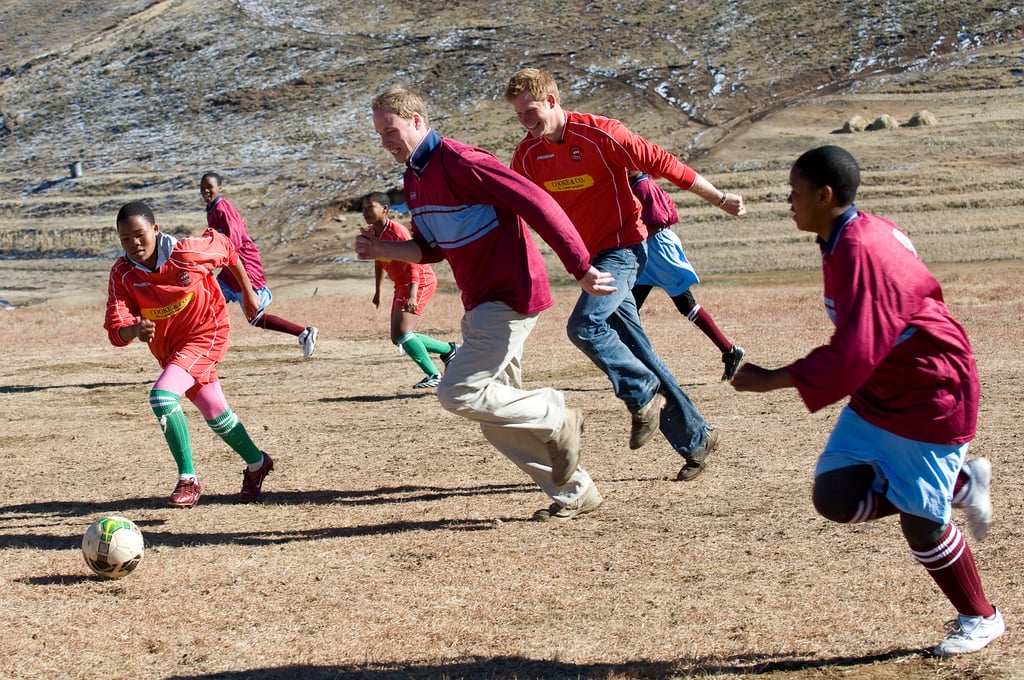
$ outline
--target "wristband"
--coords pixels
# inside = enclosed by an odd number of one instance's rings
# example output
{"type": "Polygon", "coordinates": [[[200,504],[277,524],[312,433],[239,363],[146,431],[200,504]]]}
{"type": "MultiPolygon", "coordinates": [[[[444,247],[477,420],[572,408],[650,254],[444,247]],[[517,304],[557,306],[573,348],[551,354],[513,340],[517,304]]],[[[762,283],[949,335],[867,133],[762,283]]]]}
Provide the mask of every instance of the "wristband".
{"type": "Polygon", "coordinates": [[[723,195],[720,201],[718,202],[717,207],[721,208],[722,207],[723,207],[726,202],[728,197],[727,193],[723,192],[723,195]]]}

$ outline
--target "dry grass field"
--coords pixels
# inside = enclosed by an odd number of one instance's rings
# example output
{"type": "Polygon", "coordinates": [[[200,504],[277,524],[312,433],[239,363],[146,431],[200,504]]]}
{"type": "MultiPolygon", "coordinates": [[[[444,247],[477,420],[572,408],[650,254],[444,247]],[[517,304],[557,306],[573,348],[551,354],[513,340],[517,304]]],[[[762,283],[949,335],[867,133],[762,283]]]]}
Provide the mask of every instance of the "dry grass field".
{"type": "MultiPolygon", "coordinates": [[[[463,678],[522,680],[593,678],[861,678],[929,680],[1024,678],[1024,482],[1020,466],[1024,394],[1024,166],[1024,88],[1006,64],[1021,64],[1020,42],[1012,42],[927,74],[887,74],[809,95],[718,130],[721,138],[692,164],[722,188],[745,194],[750,215],[735,221],[675,190],[683,221],[677,229],[703,281],[694,294],[755,364],[780,366],[828,340],[830,328],[822,306],[817,248],[787,217],[787,167],[801,151],[833,142],[852,150],[865,171],[858,205],[902,225],[942,283],[949,306],[973,339],[984,389],[978,434],[971,451],[994,462],[995,525],[984,542],[971,542],[987,594],[1006,616],[1007,634],[978,654],[942,661],[927,654],[955,613],[908,551],[895,520],[841,527],[816,516],[809,498],[814,462],[841,404],[809,416],[794,392],[738,394],[721,381],[716,349],[656,291],[643,310],[645,326],[663,357],[723,439],[706,472],[690,484],[673,481],[681,461],[660,435],[638,453],[627,450],[629,418],[604,377],[566,339],[562,328],[578,291],[552,261],[557,301],[528,340],[523,373],[528,386],[555,385],[587,413],[583,460],[607,500],[598,512],[562,525],[526,521],[547,500],[467,422],[440,409],[432,393],[410,389],[418,370],[387,341],[387,313],[373,309],[371,266],[350,261],[358,215],[325,212],[298,238],[278,238],[264,223],[261,244],[278,315],[321,328],[316,355],[305,362],[293,338],[250,329],[234,306],[231,350],[220,371],[227,398],[254,438],[278,463],[256,505],[237,505],[242,464],[186,404],[204,496],[191,511],[165,507],[175,479],[173,462],[146,399],[158,367],[144,347],[113,348],[102,331],[103,304],[115,240],[112,215],[120,202],[157,195],[169,229],[195,232],[205,225],[190,167],[94,169],[56,195],[19,190],[37,180],[12,165],[0,166],[0,247],[17,251],[24,233],[104,254],[94,259],[0,260],[0,365],[0,678],[200,678],[232,680],[463,678]],[[146,534],[147,552],[137,571],[119,582],[94,578],[80,557],[80,536],[94,519],[110,512],[130,516],[146,534]],[[846,119],[890,114],[903,124],[919,109],[935,113],[936,126],[838,134],[846,119]]],[[[453,340],[459,331],[460,303],[443,265],[441,286],[419,330],[453,340]]],[[[227,192],[245,214],[263,215],[271,190],[249,176],[227,192]]],[[[486,130],[511,126],[506,113],[467,117],[486,130]]]]}
{"type": "MultiPolygon", "coordinates": [[[[738,395],[719,381],[718,353],[656,293],[643,312],[650,335],[701,410],[722,432],[722,444],[707,472],[690,485],[671,481],[681,462],[660,437],[639,452],[627,450],[628,418],[604,379],[565,339],[562,326],[576,292],[559,283],[557,307],[543,315],[525,354],[527,384],[557,386],[588,413],[584,461],[607,498],[599,513],[557,527],[524,520],[546,500],[466,422],[439,409],[431,394],[411,390],[415,368],[386,341],[386,318],[370,306],[370,279],[323,276],[315,267],[276,279],[278,313],[322,328],[316,356],[304,362],[294,341],[237,324],[222,376],[228,398],[254,436],[279,462],[258,505],[235,505],[242,465],[188,409],[205,496],[192,511],[166,508],[174,468],[145,399],[157,368],[143,347],[112,348],[100,331],[106,262],[41,272],[49,302],[6,311],[0,327],[3,489],[0,511],[0,624],[5,632],[0,675],[13,678],[401,678],[614,678],[741,677],[1024,678],[1022,554],[1024,503],[1020,472],[1022,259],[1019,167],[1006,165],[1000,134],[977,134],[955,171],[946,152],[963,135],[968,111],[1003,100],[1003,117],[1020,113],[1020,90],[931,98],[941,124],[931,131],[904,129],[836,138],[828,127],[850,109],[897,104],[874,96],[815,100],[752,127],[707,162],[719,184],[747,193],[752,213],[747,220],[725,220],[679,197],[687,217],[680,230],[699,269],[714,269],[696,296],[758,364],[773,366],[793,359],[827,338],[814,245],[785,219],[785,159],[806,145],[838,140],[865,160],[864,207],[902,220],[943,283],[949,304],[973,337],[985,394],[974,452],[995,462],[996,525],[987,540],[973,545],[989,596],[1005,611],[1009,632],[986,651],[960,660],[935,660],[926,653],[954,613],[905,548],[894,520],[853,527],[833,525],[816,516],[809,500],[811,469],[839,406],[809,417],[794,394],[738,395]],[[137,571],[120,582],[90,576],[77,547],[86,525],[104,513],[123,513],[141,524],[150,548],[137,571]],[[764,268],[775,259],[788,263],[787,271],[764,268]]],[[[454,338],[460,313],[457,297],[447,290],[432,301],[423,330],[454,338]]],[[[16,276],[27,263],[4,263],[5,277],[16,276]]]]}

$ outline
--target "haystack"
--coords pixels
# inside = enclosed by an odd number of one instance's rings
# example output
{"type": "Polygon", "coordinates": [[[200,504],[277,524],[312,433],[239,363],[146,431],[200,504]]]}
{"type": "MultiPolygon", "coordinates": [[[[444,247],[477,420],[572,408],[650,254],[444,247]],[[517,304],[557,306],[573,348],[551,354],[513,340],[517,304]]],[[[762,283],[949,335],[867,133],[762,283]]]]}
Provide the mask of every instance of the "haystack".
{"type": "Polygon", "coordinates": [[[858,115],[854,115],[845,122],[842,129],[843,133],[850,133],[861,132],[867,129],[868,125],[868,121],[864,118],[858,115]]]}
{"type": "Polygon", "coordinates": [[[882,114],[876,118],[874,122],[869,126],[869,130],[896,129],[898,126],[897,120],[888,114],[882,114]]]}
{"type": "Polygon", "coordinates": [[[937,124],[937,121],[934,115],[929,111],[925,110],[921,110],[914,113],[906,124],[911,127],[928,126],[933,126],[937,124]]]}

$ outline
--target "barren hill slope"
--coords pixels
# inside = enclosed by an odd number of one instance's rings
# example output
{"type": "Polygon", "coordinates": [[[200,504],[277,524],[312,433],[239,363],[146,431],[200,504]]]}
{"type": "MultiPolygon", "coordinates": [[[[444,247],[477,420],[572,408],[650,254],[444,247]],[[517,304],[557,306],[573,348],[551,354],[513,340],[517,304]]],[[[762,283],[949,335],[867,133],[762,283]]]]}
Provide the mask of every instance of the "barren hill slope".
{"type": "MultiPolygon", "coordinates": [[[[753,233],[786,221],[779,203],[780,171],[800,147],[826,140],[848,115],[891,113],[904,123],[916,107],[943,106],[930,148],[920,147],[925,135],[907,131],[839,140],[863,148],[868,163],[878,157],[919,158],[899,180],[921,186],[910,194],[918,196],[949,178],[950,145],[979,146],[963,153],[961,170],[979,191],[994,191],[997,202],[1019,189],[1021,179],[1013,158],[1022,110],[1024,8],[987,2],[874,1],[865,3],[777,2],[594,2],[573,6],[550,2],[495,6],[476,2],[403,3],[297,2],[293,0],[49,2],[13,1],[0,10],[0,253],[19,256],[110,251],[109,216],[127,199],[151,200],[166,226],[191,230],[202,224],[197,177],[212,168],[226,175],[228,195],[242,208],[270,263],[344,266],[346,247],[359,220],[345,211],[361,192],[398,184],[399,168],[380,150],[369,123],[368,100],[389,82],[409,82],[429,94],[435,125],[444,133],[491,149],[506,160],[521,132],[500,94],[510,72],[524,65],[544,66],[560,79],[567,108],[595,111],[621,119],[724,184],[750,194],[753,233]],[[84,176],[68,178],[68,163],[81,161],[84,176]],[[876,94],[889,110],[866,111],[876,94]],[[776,131],[772,135],[746,136],[757,128],[776,131]]],[[[701,220],[714,219],[697,208],[689,215],[699,250],[701,220]]],[[[787,259],[753,266],[787,267],[787,259]]]]}

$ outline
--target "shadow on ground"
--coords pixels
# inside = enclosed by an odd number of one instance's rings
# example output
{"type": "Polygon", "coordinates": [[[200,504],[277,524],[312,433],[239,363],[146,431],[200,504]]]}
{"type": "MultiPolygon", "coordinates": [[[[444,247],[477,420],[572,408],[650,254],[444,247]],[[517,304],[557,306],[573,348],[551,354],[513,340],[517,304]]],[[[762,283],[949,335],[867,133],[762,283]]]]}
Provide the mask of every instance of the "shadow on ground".
{"type": "Polygon", "coordinates": [[[774,675],[791,672],[796,673],[816,669],[842,669],[842,673],[855,673],[857,667],[923,655],[921,650],[898,649],[863,656],[814,658],[812,654],[758,655],[741,655],[719,659],[680,659],[674,662],[642,660],[618,663],[576,664],[511,656],[499,657],[479,657],[448,662],[416,664],[329,666],[293,666],[199,675],[168,675],[166,680],[289,680],[296,678],[307,680],[339,679],[344,680],[414,680],[434,678],[453,680],[487,678],[491,680],[577,680],[581,678],[625,678],[664,679],[684,677],[774,675]]]}

